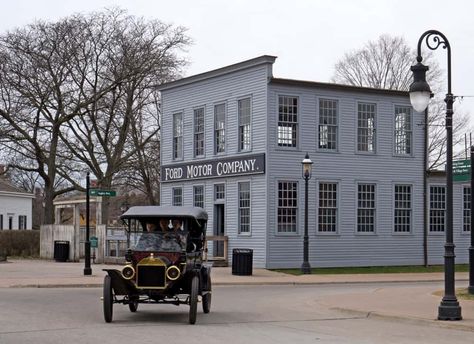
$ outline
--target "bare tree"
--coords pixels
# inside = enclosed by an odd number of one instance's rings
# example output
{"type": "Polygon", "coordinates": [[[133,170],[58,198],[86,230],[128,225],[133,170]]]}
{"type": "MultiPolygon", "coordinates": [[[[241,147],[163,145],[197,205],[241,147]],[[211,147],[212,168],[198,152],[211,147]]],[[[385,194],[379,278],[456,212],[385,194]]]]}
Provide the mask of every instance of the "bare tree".
{"type": "MultiPolygon", "coordinates": [[[[133,167],[142,184],[146,186],[146,192],[152,204],[157,197],[149,178],[147,160],[143,158],[142,153],[156,146],[158,135],[158,109],[156,105],[156,89],[159,84],[172,80],[179,76],[186,61],[177,57],[177,52],[189,44],[190,40],[185,34],[185,29],[164,24],[158,21],[148,21],[130,16],[119,10],[111,10],[84,18],[87,28],[81,41],[88,42],[88,49],[81,55],[75,57],[76,70],[73,74],[88,75],[87,81],[95,92],[100,89],[104,78],[115,81],[119,86],[109,92],[103,97],[84,107],[82,115],[71,119],[63,129],[60,135],[66,147],[63,157],[74,164],[76,173],[71,174],[71,166],[61,166],[59,173],[78,189],[82,188],[76,177],[81,170],[88,169],[96,176],[99,186],[105,188],[111,188],[117,174],[125,167],[133,167]],[[90,51],[94,51],[94,59],[89,59],[90,51]]],[[[108,219],[108,199],[104,199],[102,219],[108,219]]],[[[151,162],[157,166],[160,162],[155,159],[151,162]]]]}
{"type": "MultiPolygon", "coordinates": [[[[60,144],[59,135],[61,126],[75,115],[84,104],[71,101],[72,85],[70,58],[77,53],[79,47],[71,43],[69,38],[77,35],[83,28],[64,22],[52,24],[38,22],[23,29],[18,29],[0,37],[0,124],[3,134],[3,149],[9,158],[9,165],[19,170],[38,173],[44,182],[45,198],[45,223],[52,223],[54,219],[53,200],[57,195],[73,190],[71,186],[61,189],[54,189],[57,178],[58,152],[60,144]]],[[[95,94],[90,98],[81,100],[86,103],[93,101],[99,95],[95,94]]]]}
{"type": "Polygon", "coordinates": [[[0,36],[0,149],[12,168],[30,173],[37,173],[44,185],[45,223],[54,223],[53,201],[56,196],[74,190],[84,190],[81,182],[87,170],[92,171],[102,187],[110,187],[116,174],[138,151],[151,144],[157,136],[159,122],[149,121],[143,134],[138,140],[130,136],[130,128],[149,101],[149,97],[160,83],[168,81],[178,76],[186,61],[178,57],[177,52],[190,43],[184,28],[128,16],[124,11],[114,9],[88,15],[75,15],[53,23],[38,22],[0,36]]]}
{"type": "MultiPolygon", "coordinates": [[[[412,81],[412,75],[410,68],[415,62],[416,52],[409,48],[405,40],[401,37],[394,37],[387,35],[381,35],[377,41],[369,41],[363,48],[346,54],[335,66],[335,71],[332,82],[364,87],[401,90],[407,91],[412,81]]],[[[444,126],[445,110],[444,99],[434,98],[429,106],[428,123],[415,123],[415,125],[428,125],[429,139],[428,151],[429,159],[428,169],[434,169],[445,164],[446,143],[444,126]]],[[[428,81],[434,93],[438,94],[442,92],[444,84],[443,73],[431,54],[427,52],[424,63],[430,68],[427,74],[428,81]]],[[[461,141],[465,130],[467,130],[468,114],[458,112],[454,118],[454,128],[455,145],[461,141]]]]}

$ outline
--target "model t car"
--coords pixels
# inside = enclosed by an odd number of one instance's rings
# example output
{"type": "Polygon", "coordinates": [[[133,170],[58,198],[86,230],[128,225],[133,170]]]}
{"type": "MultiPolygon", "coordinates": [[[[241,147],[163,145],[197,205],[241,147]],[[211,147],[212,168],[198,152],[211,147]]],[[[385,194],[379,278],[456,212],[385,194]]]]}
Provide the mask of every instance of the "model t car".
{"type": "Polygon", "coordinates": [[[112,322],[113,304],[119,304],[128,305],[131,312],[136,312],[140,303],[148,303],[182,305],[189,305],[189,323],[193,325],[196,321],[198,298],[202,299],[203,313],[209,313],[211,305],[211,285],[210,266],[203,262],[203,254],[205,239],[207,219],[207,214],[202,208],[190,207],[146,206],[139,206],[128,209],[120,218],[126,223],[127,243],[128,248],[125,255],[126,265],[120,270],[112,269],[104,269],[107,273],[104,280],[103,293],[103,305],[105,322],[112,322]]]}

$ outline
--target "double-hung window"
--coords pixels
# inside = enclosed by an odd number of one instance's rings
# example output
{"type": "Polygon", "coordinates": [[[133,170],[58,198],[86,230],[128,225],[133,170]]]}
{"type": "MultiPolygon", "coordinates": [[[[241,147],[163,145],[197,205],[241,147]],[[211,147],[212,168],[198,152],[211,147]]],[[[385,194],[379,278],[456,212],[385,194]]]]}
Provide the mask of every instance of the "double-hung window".
{"type": "Polygon", "coordinates": [[[239,233],[250,233],[250,182],[238,182],[239,198],[239,206],[238,210],[239,218],[239,233]]]}
{"type": "Polygon", "coordinates": [[[407,185],[397,184],[394,191],[394,233],[410,233],[411,231],[412,203],[412,189],[411,185],[407,185]]]}
{"type": "Polygon", "coordinates": [[[251,102],[249,97],[244,99],[238,100],[238,107],[239,129],[239,151],[251,151],[251,102]]]}
{"type": "Polygon", "coordinates": [[[412,152],[412,116],[410,107],[400,106],[395,106],[395,130],[394,135],[395,155],[410,155],[412,152]]]}
{"type": "Polygon", "coordinates": [[[18,219],[19,223],[18,225],[18,229],[26,229],[27,225],[27,216],[25,215],[19,215],[18,219]]]}
{"type": "Polygon", "coordinates": [[[225,199],[225,184],[215,184],[214,189],[214,200],[217,202],[226,200],[225,199]]]}
{"type": "Polygon", "coordinates": [[[226,121],[225,104],[219,104],[214,106],[215,131],[215,153],[221,153],[225,152],[225,131],[226,121]]]}
{"type": "Polygon", "coordinates": [[[194,155],[195,157],[199,157],[204,156],[204,108],[194,109],[194,155]]]}
{"type": "Polygon", "coordinates": [[[446,190],[444,186],[430,186],[430,202],[429,225],[429,231],[434,233],[439,232],[444,232],[445,228],[445,220],[446,198],[446,190]]]}
{"type": "Polygon", "coordinates": [[[279,181],[278,184],[278,206],[277,223],[278,221],[277,229],[278,233],[297,233],[298,200],[298,191],[297,193],[298,184],[297,182],[285,181],[279,181]]]}
{"type": "Polygon", "coordinates": [[[181,187],[177,187],[172,189],[172,205],[175,206],[182,206],[183,204],[183,190],[181,187]]]}
{"type": "Polygon", "coordinates": [[[198,185],[193,187],[193,203],[195,207],[199,207],[204,208],[204,188],[202,185],[198,185]]]}
{"type": "Polygon", "coordinates": [[[298,118],[298,98],[289,96],[279,96],[278,117],[278,139],[277,137],[278,146],[283,147],[297,147],[298,118]]]}
{"type": "Polygon", "coordinates": [[[376,105],[371,103],[358,103],[357,140],[357,150],[360,152],[375,153],[376,146],[376,105]]]}
{"type": "Polygon", "coordinates": [[[320,149],[333,150],[333,151],[337,150],[337,133],[338,129],[337,100],[321,99],[319,101],[319,116],[318,139],[319,143],[318,146],[320,149]]]}
{"type": "Polygon", "coordinates": [[[337,183],[319,182],[319,196],[318,219],[318,233],[337,233],[337,212],[338,208],[337,201],[337,183]]]}
{"type": "Polygon", "coordinates": [[[471,209],[470,211],[471,205],[471,188],[469,187],[463,187],[463,232],[466,233],[470,232],[471,222],[471,209]]]}
{"type": "Polygon", "coordinates": [[[357,233],[375,233],[376,208],[376,201],[375,196],[376,184],[360,183],[358,186],[358,197],[357,220],[357,233]]]}
{"type": "Polygon", "coordinates": [[[181,159],[183,156],[183,122],[182,113],[176,113],[174,114],[173,115],[173,159],[181,159]]]}

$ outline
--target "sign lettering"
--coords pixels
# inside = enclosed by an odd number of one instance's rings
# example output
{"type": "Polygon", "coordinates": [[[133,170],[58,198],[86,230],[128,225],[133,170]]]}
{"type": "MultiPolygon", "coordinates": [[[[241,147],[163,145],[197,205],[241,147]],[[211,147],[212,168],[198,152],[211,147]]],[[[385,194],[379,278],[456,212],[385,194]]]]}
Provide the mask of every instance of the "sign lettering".
{"type": "Polygon", "coordinates": [[[256,155],[241,156],[212,160],[203,161],[198,163],[191,163],[177,164],[162,166],[161,169],[162,182],[168,182],[180,180],[189,180],[222,177],[235,176],[251,174],[260,174],[265,173],[265,154],[254,154],[256,155]]]}

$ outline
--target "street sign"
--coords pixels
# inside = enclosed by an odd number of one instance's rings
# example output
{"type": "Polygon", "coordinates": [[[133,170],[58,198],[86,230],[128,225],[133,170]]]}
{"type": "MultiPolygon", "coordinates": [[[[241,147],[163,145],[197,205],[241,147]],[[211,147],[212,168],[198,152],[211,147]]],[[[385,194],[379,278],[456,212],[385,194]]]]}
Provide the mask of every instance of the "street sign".
{"type": "Polygon", "coordinates": [[[463,182],[470,181],[471,175],[470,177],[471,171],[471,163],[469,159],[465,160],[457,160],[453,161],[453,181],[458,182],[463,182]]]}
{"type": "Polygon", "coordinates": [[[89,195],[92,196],[104,196],[115,197],[116,195],[116,191],[112,190],[106,190],[94,189],[90,189],[89,191],[89,195]]]}
{"type": "Polygon", "coordinates": [[[97,248],[98,246],[98,238],[94,236],[90,237],[90,247],[93,248],[97,248]]]}

